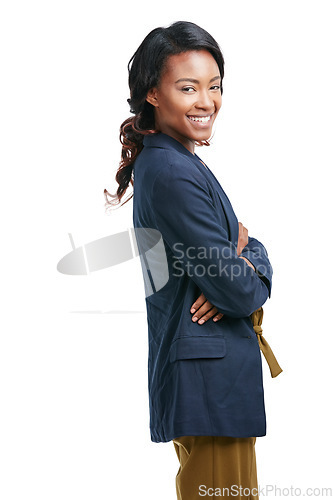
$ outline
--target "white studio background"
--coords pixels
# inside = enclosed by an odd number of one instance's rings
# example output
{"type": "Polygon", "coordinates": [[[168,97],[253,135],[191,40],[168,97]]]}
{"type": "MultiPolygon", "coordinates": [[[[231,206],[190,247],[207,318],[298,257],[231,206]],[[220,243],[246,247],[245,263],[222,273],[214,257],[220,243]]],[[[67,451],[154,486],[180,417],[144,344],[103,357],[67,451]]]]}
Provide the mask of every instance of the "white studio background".
{"type": "MultiPolygon", "coordinates": [[[[274,485],[278,488],[333,488],[330,450],[332,446],[331,363],[332,337],[331,314],[331,224],[332,112],[332,33],[329,1],[257,0],[206,2],[124,2],[118,6],[109,1],[11,1],[2,2],[0,18],[1,56],[1,133],[2,297],[0,367],[0,455],[0,495],[2,500],[76,500],[126,498],[169,500],[177,498],[174,483],[179,466],[172,442],[158,444],[150,442],[147,382],[147,327],[143,284],[139,258],[86,276],[65,276],[56,271],[57,262],[72,249],[69,232],[77,246],[132,227],[132,200],[109,216],[105,215],[103,190],[116,191],[115,175],[120,158],[119,125],[130,115],[128,106],[127,63],[139,44],[151,29],[179,20],[193,21],[209,31],[220,44],[225,60],[223,101],[211,148],[197,148],[226,191],[241,222],[266,246],[274,269],[272,296],[265,304],[264,333],[285,372],[273,380],[263,358],[268,434],[256,442],[259,485],[274,485]]],[[[278,489],[269,496],[279,496],[278,489]]]]}

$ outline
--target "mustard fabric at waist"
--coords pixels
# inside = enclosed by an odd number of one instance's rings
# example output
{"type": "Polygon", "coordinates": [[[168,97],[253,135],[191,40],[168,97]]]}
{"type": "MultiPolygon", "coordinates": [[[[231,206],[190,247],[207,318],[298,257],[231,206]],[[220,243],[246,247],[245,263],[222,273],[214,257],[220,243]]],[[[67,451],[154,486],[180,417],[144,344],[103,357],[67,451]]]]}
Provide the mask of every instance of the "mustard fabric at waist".
{"type": "Polygon", "coordinates": [[[253,312],[250,316],[253,326],[255,333],[256,333],[260,349],[264,356],[269,366],[272,378],[276,377],[283,371],[278,362],[273,352],[265,338],[263,337],[262,332],[263,309],[263,307],[261,307],[253,312]]]}

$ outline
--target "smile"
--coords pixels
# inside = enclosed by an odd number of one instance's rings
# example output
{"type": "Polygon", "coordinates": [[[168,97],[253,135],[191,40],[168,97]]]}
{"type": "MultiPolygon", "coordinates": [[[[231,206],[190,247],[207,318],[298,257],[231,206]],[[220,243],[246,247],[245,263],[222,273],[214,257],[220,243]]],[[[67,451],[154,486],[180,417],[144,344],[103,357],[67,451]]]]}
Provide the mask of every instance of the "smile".
{"type": "Polygon", "coordinates": [[[186,115],[188,119],[194,122],[196,122],[206,124],[210,122],[213,115],[199,116],[194,116],[186,115]]]}

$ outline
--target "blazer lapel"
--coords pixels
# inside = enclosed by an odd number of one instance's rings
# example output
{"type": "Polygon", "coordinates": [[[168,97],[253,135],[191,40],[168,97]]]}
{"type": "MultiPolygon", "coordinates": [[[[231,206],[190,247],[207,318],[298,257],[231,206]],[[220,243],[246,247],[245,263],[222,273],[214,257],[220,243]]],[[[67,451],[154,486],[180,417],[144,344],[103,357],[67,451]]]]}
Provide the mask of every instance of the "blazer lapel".
{"type": "Polygon", "coordinates": [[[212,187],[213,191],[216,195],[216,201],[220,204],[224,218],[227,224],[229,240],[237,246],[239,229],[238,225],[238,221],[229,199],[220,184],[211,170],[203,164],[201,159],[196,154],[194,155],[177,140],[163,133],[145,135],[144,140],[144,146],[165,148],[170,149],[175,149],[180,153],[188,157],[202,173],[212,187]]]}
{"type": "Polygon", "coordinates": [[[201,162],[202,161],[196,154],[196,164],[200,170],[210,183],[213,187],[216,194],[219,202],[223,211],[228,228],[229,240],[237,246],[239,229],[238,222],[236,215],[233,209],[230,201],[226,194],[221,185],[213,173],[209,168],[204,166],[201,162]]]}

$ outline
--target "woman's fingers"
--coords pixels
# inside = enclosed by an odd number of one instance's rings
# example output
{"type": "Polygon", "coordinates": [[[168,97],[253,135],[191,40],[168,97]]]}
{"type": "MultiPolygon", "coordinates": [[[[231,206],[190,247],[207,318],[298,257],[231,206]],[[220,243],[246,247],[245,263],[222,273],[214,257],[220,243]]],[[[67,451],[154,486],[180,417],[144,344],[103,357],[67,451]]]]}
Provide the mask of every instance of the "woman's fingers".
{"type": "Polygon", "coordinates": [[[203,293],[201,293],[201,294],[197,300],[193,303],[191,308],[190,311],[192,313],[193,313],[203,305],[206,301],[207,300],[203,293]]]}
{"type": "Polygon", "coordinates": [[[238,222],[239,226],[238,240],[237,249],[237,255],[239,256],[243,249],[248,243],[248,231],[241,222],[238,222]]]}
{"type": "Polygon", "coordinates": [[[198,324],[203,324],[206,320],[207,322],[210,318],[214,317],[214,321],[215,321],[220,320],[223,315],[224,314],[218,312],[217,308],[207,301],[194,315],[192,318],[192,321],[198,321],[198,324]],[[207,311],[208,310],[206,309],[210,307],[211,308],[207,311]],[[217,319],[215,320],[215,316],[217,319]]]}
{"type": "Polygon", "coordinates": [[[218,312],[217,308],[210,303],[202,293],[192,306],[191,309],[191,313],[195,312],[192,317],[192,321],[194,322],[198,321],[198,324],[202,324],[209,319],[213,317],[214,322],[220,320],[223,316],[223,314],[218,312]]]}
{"type": "Polygon", "coordinates": [[[219,320],[223,317],[223,313],[219,313],[213,317],[213,321],[215,322],[219,320]]]}
{"type": "Polygon", "coordinates": [[[239,257],[246,261],[249,266],[254,270],[255,270],[255,268],[251,262],[246,258],[242,256],[239,257]]]}

